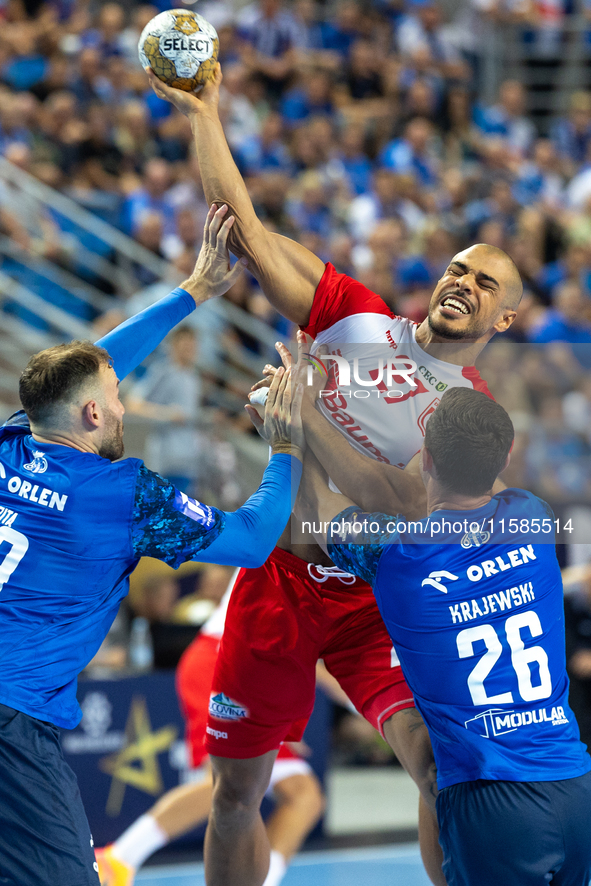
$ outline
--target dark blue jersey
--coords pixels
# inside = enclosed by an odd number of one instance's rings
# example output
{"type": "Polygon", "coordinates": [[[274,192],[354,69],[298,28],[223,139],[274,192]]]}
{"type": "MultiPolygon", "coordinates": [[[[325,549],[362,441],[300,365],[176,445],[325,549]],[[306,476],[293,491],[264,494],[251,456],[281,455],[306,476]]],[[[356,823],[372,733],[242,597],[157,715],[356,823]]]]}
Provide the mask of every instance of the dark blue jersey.
{"type": "MultiPolygon", "coordinates": [[[[82,716],[76,699],[76,677],[97,652],[128,589],[128,577],[142,555],[157,557],[175,567],[190,559],[234,565],[259,566],[271,551],[292,510],[291,486],[296,492],[302,465],[289,455],[273,455],[258,491],[235,513],[224,512],[191,499],[166,480],[149,471],[138,458],[113,463],[97,455],[62,445],[37,442],[21,417],[0,429],[0,703],[61,727],[73,728],[82,716]]],[[[143,359],[147,340],[153,348],[187,310],[187,293],[181,290],[166,299],[100,342],[112,353],[119,376],[133,368],[130,357],[143,359]],[[143,347],[135,346],[138,335],[143,347]]]]}
{"type": "Polygon", "coordinates": [[[473,511],[438,511],[415,524],[381,514],[363,514],[351,507],[335,517],[329,553],[336,565],[369,581],[417,705],[429,729],[438,770],[438,788],[471,780],[550,781],[572,778],[591,770],[591,760],[579,739],[578,727],[568,704],[568,679],[566,674],[562,582],[555,553],[553,514],[544,502],[524,490],[510,489],[497,494],[484,507],[473,511]]]}

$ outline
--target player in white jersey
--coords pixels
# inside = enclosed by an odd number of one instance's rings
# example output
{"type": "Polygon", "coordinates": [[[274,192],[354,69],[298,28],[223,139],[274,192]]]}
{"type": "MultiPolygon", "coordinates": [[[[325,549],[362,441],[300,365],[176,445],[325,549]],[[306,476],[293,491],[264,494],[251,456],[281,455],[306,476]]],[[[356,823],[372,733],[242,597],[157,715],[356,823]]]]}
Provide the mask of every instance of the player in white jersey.
{"type": "MultiPolygon", "coordinates": [[[[215,783],[213,807],[206,839],[206,878],[209,886],[261,886],[268,863],[268,843],[258,809],[281,740],[298,740],[312,707],[314,662],[320,656],[360,712],[380,730],[421,789],[420,835],[424,862],[433,883],[444,884],[434,808],[436,778],[429,737],[400,671],[369,587],[361,582],[345,602],[340,585],[352,580],[339,570],[327,575],[328,557],[292,522],[263,568],[243,572],[229,606],[228,619],[212,689],[227,696],[241,716],[221,722],[219,706],[210,707],[210,728],[228,738],[207,737],[215,783]],[[256,620],[257,638],[249,636],[249,627],[256,620]]],[[[244,258],[272,304],[284,315],[348,359],[357,352],[363,361],[368,345],[392,351],[395,360],[409,348],[421,353],[416,375],[418,385],[405,390],[392,378],[403,397],[387,395],[379,402],[343,394],[342,376],[332,402],[324,397],[324,411],[351,441],[349,470],[332,478],[343,492],[369,510],[408,511],[409,506],[424,515],[424,492],[418,470],[400,470],[421,447],[425,422],[436,405],[438,384],[479,385],[474,360],[491,336],[510,327],[523,289],[516,266],[503,251],[481,244],[457,254],[438,283],[430,303],[429,318],[417,327],[392,313],[378,295],[336,271],[298,243],[267,231],[258,219],[225,140],[217,110],[221,69],[198,97],[168,88],[149,73],[154,89],[190,118],[207,201],[228,206],[237,220],[232,231],[232,252],[244,258]],[[372,489],[379,496],[390,495],[387,509],[379,499],[365,504],[372,489]]],[[[323,461],[322,446],[311,431],[311,445],[323,461]]],[[[336,430],[337,444],[347,444],[336,430]]],[[[380,372],[376,360],[370,371],[380,372]]]]}
{"type": "MultiPolygon", "coordinates": [[[[238,570],[236,570],[221,601],[183,655],[177,669],[177,692],[186,722],[186,737],[192,770],[192,780],[165,793],[150,810],[137,819],[113,844],[96,850],[101,886],[132,886],[137,871],[152,854],[206,820],[211,806],[212,779],[204,744],[210,691],[216,659],[224,630],[227,609],[238,570]]],[[[289,745],[282,745],[273,768],[268,793],[277,804],[267,822],[271,848],[271,860],[264,886],[278,886],[285,873],[290,859],[316,824],[324,808],[322,789],[308,762],[289,745]]]]}

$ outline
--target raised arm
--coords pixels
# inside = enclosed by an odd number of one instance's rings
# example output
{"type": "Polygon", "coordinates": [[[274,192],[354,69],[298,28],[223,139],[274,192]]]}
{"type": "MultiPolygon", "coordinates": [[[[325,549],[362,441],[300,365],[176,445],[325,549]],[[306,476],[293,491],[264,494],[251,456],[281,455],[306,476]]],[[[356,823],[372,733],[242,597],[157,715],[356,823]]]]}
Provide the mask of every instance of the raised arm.
{"type": "Polygon", "coordinates": [[[309,250],[292,240],[267,231],[255,213],[248,191],[230,152],[218,114],[219,88],[222,80],[221,69],[218,64],[214,80],[209,82],[198,96],[165,86],[148,68],[150,83],[158,96],[169,101],[189,119],[194,137],[204,191],[208,203],[226,204],[236,219],[229,241],[230,250],[236,255],[247,259],[249,269],[257,279],[270,302],[287,318],[302,326],[307,326],[316,289],[324,271],[324,263],[309,250]]]}

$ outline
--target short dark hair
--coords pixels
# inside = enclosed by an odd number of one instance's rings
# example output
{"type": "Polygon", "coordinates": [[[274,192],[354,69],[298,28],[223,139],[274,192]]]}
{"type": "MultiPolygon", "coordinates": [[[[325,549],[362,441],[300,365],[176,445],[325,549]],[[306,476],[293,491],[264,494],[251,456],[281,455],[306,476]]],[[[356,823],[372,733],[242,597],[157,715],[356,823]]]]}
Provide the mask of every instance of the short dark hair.
{"type": "Polygon", "coordinates": [[[426,426],[425,445],[433,460],[439,482],[447,489],[455,493],[477,496],[489,492],[503,467],[512,445],[514,437],[514,427],[506,410],[485,394],[469,388],[453,388],[446,391],[426,426]]]}
{"type": "Polygon", "coordinates": [[[86,341],[73,341],[68,343],[46,349],[32,356],[29,361],[19,380],[19,395],[24,410],[32,423],[44,424],[52,420],[57,410],[68,402],[79,390],[82,385],[105,365],[110,365],[111,360],[106,350],[86,341]]]}

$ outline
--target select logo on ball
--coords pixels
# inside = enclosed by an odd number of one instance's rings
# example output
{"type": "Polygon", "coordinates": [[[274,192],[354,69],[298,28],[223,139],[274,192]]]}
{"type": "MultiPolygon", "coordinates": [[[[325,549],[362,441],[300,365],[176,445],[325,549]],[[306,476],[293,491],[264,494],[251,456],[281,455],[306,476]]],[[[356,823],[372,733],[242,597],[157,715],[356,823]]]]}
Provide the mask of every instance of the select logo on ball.
{"type": "Polygon", "coordinates": [[[159,79],[171,86],[185,91],[196,92],[214,75],[220,44],[214,27],[202,17],[191,11],[174,9],[155,16],[144,29],[140,38],[138,48],[140,61],[143,67],[150,66],[159,79]]]}

